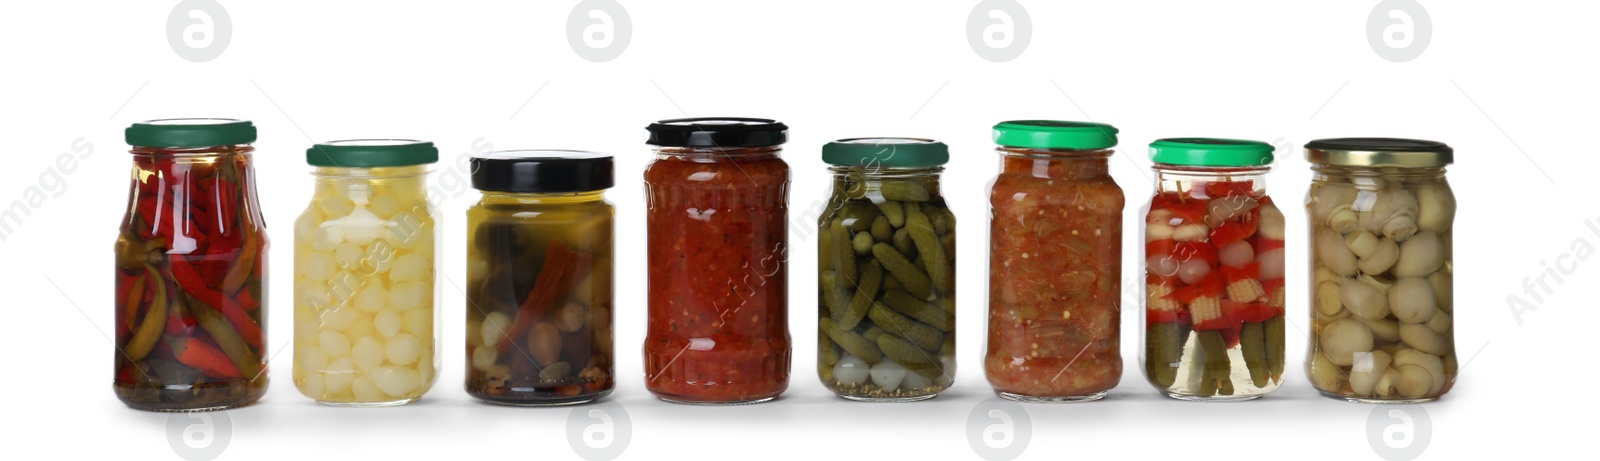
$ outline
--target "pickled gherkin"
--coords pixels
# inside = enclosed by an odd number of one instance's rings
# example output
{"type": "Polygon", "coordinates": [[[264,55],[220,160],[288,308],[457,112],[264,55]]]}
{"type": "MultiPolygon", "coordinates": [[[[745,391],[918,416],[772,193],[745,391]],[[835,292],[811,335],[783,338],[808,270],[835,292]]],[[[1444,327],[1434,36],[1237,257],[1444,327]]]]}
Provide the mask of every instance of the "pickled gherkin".
{"type": "Polygon", "coordinates": [[[819,243],[818,376],[831,391],[847,399],[877,401],[910,401],[931,398],[950,386],[954,378],[955,326],[955,262],[954,257],[955,219],[939,192],[939,171],[949,156],[943,144],[925,140],[865,139],[834,142],[824,149],[824,160],[833,165],[834,185],[828,211],[818,219],[819,243]],[[882,148],[892,142],[894,149],[882,148]]]}

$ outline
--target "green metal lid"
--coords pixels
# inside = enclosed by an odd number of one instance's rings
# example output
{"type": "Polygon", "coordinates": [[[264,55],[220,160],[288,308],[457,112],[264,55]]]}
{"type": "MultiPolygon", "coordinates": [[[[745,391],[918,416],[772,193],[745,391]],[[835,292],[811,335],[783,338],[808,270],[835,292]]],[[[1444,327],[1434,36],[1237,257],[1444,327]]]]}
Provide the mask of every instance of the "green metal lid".
{"type": "Polygon", "coordinates": [[[944,165],[949,159],[948,145],[931,139],[882,137],[884,138],[862,138],[842,139],[828,143],[823,147],[822,158],[826,163],[838,166],[858,166],[900,168],[924,168],[944,165]]]}
{"type": "Polygon", "coordinates": [[[1040,120],[1019,120],[999,123],[993,129],[992,136],[996,144],[1008,147],[1039,149],[1057,149],[1098,150],[1111,148],[1117,146],[1119,130],[1108,124],[1088,122],[1040,120]]]}
{"type": "Polygon", "coordinates": [[[135,123],[125,130],[125,140],[130,146],[145,147],[175,147],[180,148],[207,147],[246,144],[253,143],[257,138],[257,129],[250,121],[220,118],[177,118],[144,121],[135,123]]]}
{"type": "Polygon", "coordinates": [[[1161,164],[1195,166],[1221,166],[1244,167],[1271,165],[1274,159],[1273,146],[1264,142],[1249,140],[1210,138],[1167,138],[1150,143],[1150,156],[1153,161],[1161,164]]]}
{"type": "Polygon", "coordinates": [[[431,142],[402,139],[358,139],[327,142],[317,144],[307,150],[307,161],[311,166],[328,167],[347,167],[364,168],[407,166],[437,163],[438,157],[438,150],[431,142]]]}

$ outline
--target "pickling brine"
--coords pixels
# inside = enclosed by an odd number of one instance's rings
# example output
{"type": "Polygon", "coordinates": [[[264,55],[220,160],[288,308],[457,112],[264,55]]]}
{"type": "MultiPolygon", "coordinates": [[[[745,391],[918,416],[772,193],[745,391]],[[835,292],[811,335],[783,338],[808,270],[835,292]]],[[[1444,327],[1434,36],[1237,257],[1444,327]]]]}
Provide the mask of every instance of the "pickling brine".
{"type": "Polygon", "coordinates": [[[294,379],[301,393],[321,403],[352,406],[380,406],[406,404],[420,398],[434,383],[439,358],[435,355],[437,318],[435,212],[427,200],[426,176],[438,153],[431,143],[403,140],[352,140],[319,144],[307,150],[307,161],[314,166],[315,186],[312,202],[295,223],[295,306],[294,379]]]}
{"type": "Polygon", "coordinates": [[[1260,397],[1281,385],[1284,365],[1284,216],[1265,191],[1265,177],[1273,158],[1271,146],[1262,142],[1199,138],[1158,140],[1150,146],[1157,176],[1157,191],[1148,206],[1143,225],[1145,244],[1144,366],[1149,382],[1170,397],[1187,400],[1236,400],[1260,397]]]}

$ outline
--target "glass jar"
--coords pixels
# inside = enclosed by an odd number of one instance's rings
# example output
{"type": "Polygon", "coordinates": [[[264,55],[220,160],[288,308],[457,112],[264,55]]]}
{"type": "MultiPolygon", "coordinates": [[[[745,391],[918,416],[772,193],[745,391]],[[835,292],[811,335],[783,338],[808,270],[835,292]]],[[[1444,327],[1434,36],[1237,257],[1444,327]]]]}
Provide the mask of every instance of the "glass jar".
{"type": "Polygon", "coordinates": [[[1118,130],[1108,124],[1050,121],[1014,121],[996,125],[993,132],[1001,162],[1000,170],[990,189],[990,225],[988,325],[984,372],[997,395],[1010,400],[1047,402],[1099,400],[1118,383],[1122,370],[1120,350],[1121,251],[1123,192],[1109,174],[1108,159],[1114,154],[1118,130]]]}
{"type": "Polygon", "coordinates": [[[1312,322],[1306,368],[1313,384],[1324,396],[1358,402],[1381,403],[1417,403],[1435,400],[1451,389],[1458,369],[1453,330],[1452,225],[1456,209],[1455,198],[1445,178],[1445,167],[1453,162],[1453,149],[1440,142],[1389,138],[1320,139],[1304,146],[1315,175],[1306,200],[1312,246],[1312,322]]]}
{"type": "Polygon", "coordinates": [[[266,264],[268,241],[256,194],[252,155],[258,130],[250,121],[223,119],[168,119],[135,123],[124,132],[133,157],[129,202],[116,244],[115,393],[126,405],[140,410],[173,411],[217,410],[252,404],[265,394],[267,387],[265,336],[267,293],[266,264]]]}
{"type": "Polygon", "coordinates": [[[1148,381],[1169,397],[1185,400],[1250,400],[1272,391],[1281,384],[1284,361],[1284,216],[1266,193],[1264,180],[1274,158],[1272,146],[1264,142],[1203,138],[1160,139],[1150,145],[1158,187],[1143,221],[1145,252],[1144,348],[1142,359],[1148,381]]]}
{"type": "Polygon", "coordinates": [[[823,147],[823,160],[832,166],[833,184],[827,211],[819,218],[819,327],[818,372],[823,385],[843,398],[864,401],[914,401],[932,398],[952,385],[955,374],[955,220],[940,192],[939,175],[949,158],[947,145],[925,138],[859,138],[834,141],[823,147]]]}
{"type": "Polygon", "coordinates": [[[648,334],[643,348],[647,388],[662,401],[693,404],[742,404],[770,401],[787,389],[791,362],[791,346],[787,323],[787,201],[790,167],[778,156],[787,137],[787,126],[774,120],[741,118],[696,118],[659,121],[646,128],[656,156],[644,173],[648,204],[648,334]]]}
{"type": "Polygon", "coordinates": [[[301,393],[324,404],[348,406],[397,406],[417,400],[434,384],[438,365],[436,329],[438,324],[436,278],[436,212],[427,198],[427,175],[439,156],[432,142],[366,138],[318,144],[307,150],[307,162],[314,167],[315,187],[311,204],[295,223],[295,353],[294,380],[301,393]]]}
{"type": "Polygon", "coordinates": [[[471,159],[472,185],[483,193],[480,201],[467,211],[467,279],[466,292],[467,357],[466,390],[472,397],[498,404],[538,406],[584,403],[603,397],[614,389],[613,326],[613,252],[614,208],[603,195],[613,184],[613,158],[607,154],[556,150],[496,151],[471,159]]]}

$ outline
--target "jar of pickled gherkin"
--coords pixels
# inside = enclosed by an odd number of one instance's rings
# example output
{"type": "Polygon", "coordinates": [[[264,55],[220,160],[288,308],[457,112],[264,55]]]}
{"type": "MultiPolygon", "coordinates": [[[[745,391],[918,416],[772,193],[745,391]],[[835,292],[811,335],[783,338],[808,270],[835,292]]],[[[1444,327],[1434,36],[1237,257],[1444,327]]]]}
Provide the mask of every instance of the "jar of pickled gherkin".
{"type": "Polygon", "coordinates": [[[466,390],[474,397],[492,403],[533,406],[574,404],[591,401],[609,394],[614,387],[613,332],[613,207],[603,195],[613,184],[613,160],[611,155],[578,151],[530,150],[495,152],[471,158],[472,186],[482,192],[481,200],[467,212],[467,340],[466,390]]]}
{"type": "Polygon", "coordinates": [[[1257,141],[1204,138],[1175,138],[1159,140],[1149,145],[1158,187],[1143,219],[1145,279],[1143,363],[1148,381],[1167,396],[1184,400],[1239,400],[1257,398],[1279,387],[1284,366],[1284,217],[1265,191],[1265,177],[1274,158],[1272,145],[1257,141]]]}
{"type": "Polygon", "coordinates": [[[1002,166],[990,189],[990,225],[988,331],[984,360],[986,376],[999,397],[1022,401],[1090,401],[1100,399],[1118,383],[1123,369],[1120,354],[1121,251],[1123,192],[1110,175],[1108,161],[1116,144],[1118,130],[1108,124],[1054,121],[1010,121],[995,125],[993,132],[1002,166]]]}
{"type": "Polygon", "coordinates": [[[312,202],[295,223],[295,328],[293,377],[301,393],[323,404],[350,406],[384,406],[405,404],[419,399],[434,383],[439,358],[435,355],[438,295],[436,288],[436,211],[427,199],[427,175],[439,156],[432,142],[390,139],[365,139],[320,143],[307,150],[307,161],[313,168],[315,183],[312,202]]]}
{"type": "Polygon", "coordinates": [[[787,137],[787,126],[774,120],[743,118],[696,118],[659,121],[646,128],[656,156],[644,173],[648,202],[648,333],[643,349],[647,389],[664,401],[692,404],[740,404],[770,401],[787,389],[792,358],[787,319],[787,198],[790,168],[779,156],[787,137]]]}
{"type": "Polygon", "coordinates": [[[828,210],[819,218],[819,331],[818,372],[824,385],[842,398],[866,401],[912,401],[929,399],[951,386],[955,373],[955,220],[940,192],[939,175],[949,158],[947,145],[925,138],[859,138],[835,141],[823,146],[823,158],[834,175],[828,210]]]}
{"type": "Polygon", "coordinates": [[[1312,322],[1306,368],[1314,386],[1325,396],[1357,402],[1388,403],[1417,403],[1435,400],[1451,389],[1458,369],[1453,328],[1452,225],[1457,205],[1445,177],[1445,167],[1453,162],[1453,148],[1435,141],[1382,138],[1319,139],[1304,146],[1314,174],[1306,203],[1312,247],[1312,322]]]}
{"type": "Polygon", "coordinates": [[[129,202],[116,244],[115,393],[130,408],[159,411],[198,411],[223,409],[251,404],[263,396],[267,388],[265,336],[268,239],[258,203],[252,157],[258,130],[250,121],[225,119],[167,119],[135,123],[124,132],[133,157],[129,202]]]}

